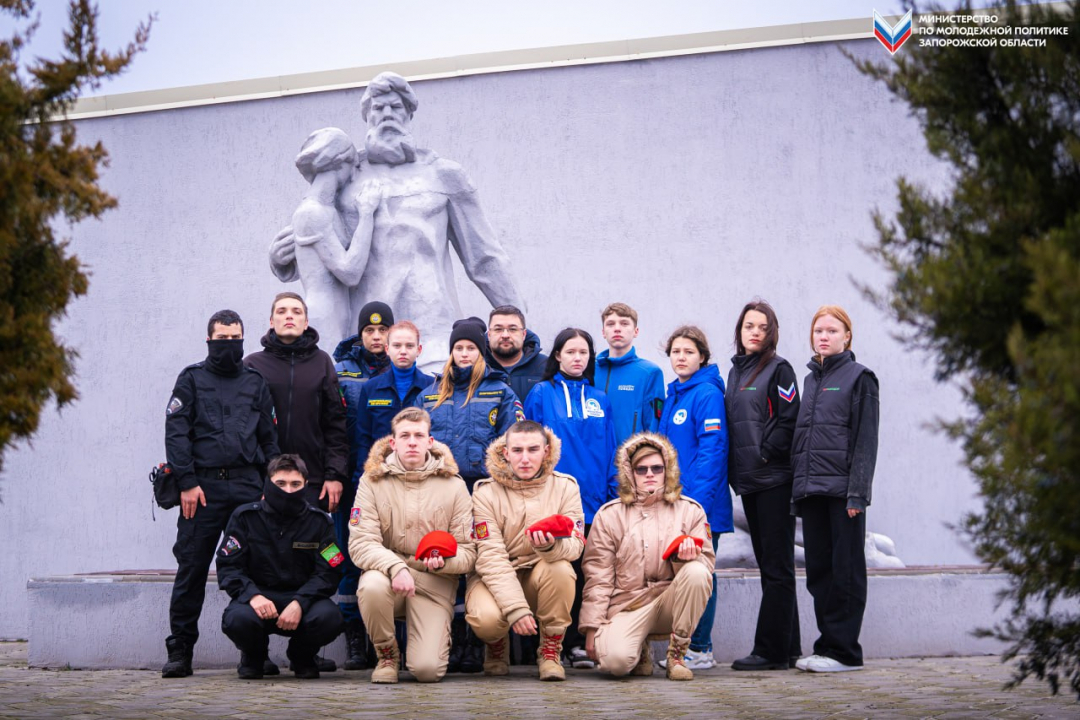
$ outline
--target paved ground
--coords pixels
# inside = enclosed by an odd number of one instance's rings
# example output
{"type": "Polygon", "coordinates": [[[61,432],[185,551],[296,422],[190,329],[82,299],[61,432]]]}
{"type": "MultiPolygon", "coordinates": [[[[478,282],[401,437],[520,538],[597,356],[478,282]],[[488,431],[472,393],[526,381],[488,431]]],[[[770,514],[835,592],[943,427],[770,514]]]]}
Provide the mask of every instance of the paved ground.
{"type": "Polygon", "coordinates": [[[669,682],[657,671],[653,678],[615,680],[592,671],[571,671],[565,683],[540,683],[533,678],[534,668],[515,668],[509,677],[450,676],[437,686],[404,681],[396,686],[372,686],[368,681],[369,672],[334,672],[317,681],[297,681],[288,674],[276,680],[240,681],[232,671],[199,671],[191,678],[163,681],[155,671],[63,671],[27,669],[24,643],[0,643],[0,718],[151,718],[296,717],[485,718],[699,718],[722,717],[771,718],[1079,718],[1080,705],[1067,696],[1050,696],[1044,685],[1030,681],[1014,691],[1002,690],[1009,670],[992,657],[873,660],[863,672],[834,675],[814,675],[797,672],[736,673],[726,668],[702,672],[690,683],[669,682]]]}

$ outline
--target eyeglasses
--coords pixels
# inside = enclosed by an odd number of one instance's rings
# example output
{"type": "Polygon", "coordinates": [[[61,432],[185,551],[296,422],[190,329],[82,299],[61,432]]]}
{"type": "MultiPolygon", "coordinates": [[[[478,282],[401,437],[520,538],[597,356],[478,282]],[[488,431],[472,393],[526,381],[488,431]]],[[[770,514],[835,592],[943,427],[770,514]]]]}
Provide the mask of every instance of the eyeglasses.
{"type": "Polygon", "coordinates": [[[635,475],[644,477],[649,474],[660,475],[664,473],[665,469],[664,465],[652,465],[648,466],[642,465],[634,468],[635,475]]]}
{"type": "Polygon", "coordinates": [[[491,333],[497,336],[505,334],[509,334],[511,335],[516,334],[522,331],[522,328],[518,326],[511,326],[507,327],[499,326],[494,326],[490,328],[491,333]]]}

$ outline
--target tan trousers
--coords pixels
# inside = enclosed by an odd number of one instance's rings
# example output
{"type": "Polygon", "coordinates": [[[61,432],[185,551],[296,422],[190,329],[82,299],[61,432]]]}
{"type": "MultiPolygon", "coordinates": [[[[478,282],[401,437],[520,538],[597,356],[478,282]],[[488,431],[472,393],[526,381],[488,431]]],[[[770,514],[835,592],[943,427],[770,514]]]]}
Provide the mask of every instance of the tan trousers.
{"type": "Polygon", "coordinates": [[[456,574],[445,577],[408,568],[415,582],[415,596],[408,598],[392,591],[391,582],[383,572],[365,572],[361,574],[357,595],[360,612],[374,645],[384,645],[395,639],[394,618],[405,619],[407,626],[406,668],[421,682],[435,682],[444,676],[447,668],[450,643],[450,625],[459,578],[456,574]]]}
{"type": "MultiPolygon", "coordinates": [[[[561,560],[550,564],[542,560],[531,568],[517,571],[517,577],[529,606],[542,630],[556,630],[561,634],[571,625],[571,608],[575,595],[576,574],[569,561],[561,560]]],[[[507,635],[510,625],[491,592],[477,574],[469,577],[466,595],[466,620],[479,638],[488,643],[494,643],[507,635]]]]}
{"type": "Polygon", "coordinates": [[[712,592],[713,576],[703,564],[695,561],[689,563],[679,570],[674,580],[662,594],[647,604],[635,610],[625,610],[615,615],[609,623],[598,628],[595,638],[596,651],[599,659],[599,670],[618,676],[627,675],[638,663],[641,646],[649,634],[673,634],[686,638],[690,637],[698,623],[712,592]]]}

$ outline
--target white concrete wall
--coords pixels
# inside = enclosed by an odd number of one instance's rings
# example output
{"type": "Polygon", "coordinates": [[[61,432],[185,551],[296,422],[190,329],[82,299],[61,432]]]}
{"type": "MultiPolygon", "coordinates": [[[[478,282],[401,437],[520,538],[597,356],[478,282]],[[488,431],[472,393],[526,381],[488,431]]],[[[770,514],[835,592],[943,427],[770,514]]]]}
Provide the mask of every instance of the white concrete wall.
{"type": "MultiPolygon", "coordinates": [[[[168,632],[168,602],[172,584],[159,580],[94,578],[45,578],[29,582],[28,593],[31,602],[28,662],[33,667],[89,669],[156,669],[164,662],[163,638],[168,632]]],[[[971,631],[1006,617],[1004,611],[996,608],[996,594],[1006,587],[1004,574],[944,573],[912,575],[871,575],[868,585],[868,600],[861,641],[866,658],[956,656],[1001,653],[1005,646],[996,640],[974,637],[971,631]]],[[[758,576],[721,574],[717,579],[719,596],[713,633],[714,655],[721,665],[751,652],[761,594],[758,576]]],[[[238,650],[220,630],[221,616],[229,601],[225,593],[210,585],[200,625],[201,636],[195,650],[195,667],[233,667],[238,661],[238,650]]],[[[817,634],[811,597],[806,589],[804,576],[799,575],[797,584],[804,655],[811,654],[817,634]]],[[[271,637],[271,657],[285,666],[285,638],[271,637]]],[[[344,661],[343,635],[322,653],[340,663],[344,661]]]]}
{"type": "MultiPolygon", "coordinates": [[[[934,383],[928,363],[891,339],[898,328],[859,296],[852,277],[880,286],[886,276],[858,246],[874,239],[871,210],[894,211],[896,176],[943,186],[946,171],[927,154],[917,125],[883,88],[862,77],[834,44],[807,45],[416,82],[421,103],[414,127],[419,142],[464,165],[480,189],[490,220],[511,255],[528,305],[529,324],[549,346],[556,331],[572,323],[599,333],[599,309],[615,299],[630,303],[641,312],[640,353],[666,366],[658,345],[677,324],[694,321],[708,332],[723,373],[728,369],[734,323],[741,305],[757,294],[771,301],[781,317],[781,350],[800,372],[808,357],[809,318],[821,303],[842,303],[855,319],[855,352],[881,379],[882,432],[870,528],[895,538],[901,558],[915,564],[971,562],[972,555],[947,526],[973,507],[973,481],[959,466],[959,451],[924,426],[936,416],[957,413],[958,392],[934,383]]],[[[71,230],[72,246],[91,273],[90,295],[74,303],[58,332],[81,353],[75,378],[82,398],[59,414],[48,409],[34,442],[8,454],[1,483],[0,638],[27,637],[28,577],[127,568],[171,568],[176,510],[151,518],[147,470],[163,458],[163,417],[170,390],[180,368],[205,356],[205,319],[225,306],[240,311],[248,326],[247,350],[258,349],[273,294],[284,288],[269,272],[266,250],[272,235],[287,222],[305,184],[291,163],[303,140],[315,128],[337,124],[358,140],[364,134],[356,90],[81,121],[78,128],[83,142],[103,141],[113,159],[102,184],[120,199],[120,209],[71,230]]],[[[479,292],[460,279],[463,310],[486,317],[487,305],[479,292]]],[[[868,41],[848,45],[858,56],[887,59],[879,43],[868,41]]]]}

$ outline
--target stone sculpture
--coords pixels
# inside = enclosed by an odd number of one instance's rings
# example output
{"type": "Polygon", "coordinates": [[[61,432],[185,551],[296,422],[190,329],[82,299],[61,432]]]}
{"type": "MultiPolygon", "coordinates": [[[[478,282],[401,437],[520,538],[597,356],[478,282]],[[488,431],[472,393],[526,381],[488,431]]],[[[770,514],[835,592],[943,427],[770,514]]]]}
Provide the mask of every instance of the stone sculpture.
{"type": "MultiPolygon", "coordinates": [[[[716,557],[717,568],[757,568],[749,532],[749,527],[742,504],[741,499],[736,497],[733,507],[734,533],[722,537],[719,543],[716,557]]],[[[887,536],[867,531],[864,548],[868,568],[902,568],[906,565],[896,554],[895,543],[887,536]]],[[[801,519],[796,524],[795,551],[796,567],[805,567],[805,553],[803,545],[801,519]]]]}
{"type": "Polygon", "coordinates": [[[447,344],[453,320],[463,317],[454,282],[449,247],[455,250],[470,280],[477,285],[493,306],[512,304],[524,309],[506,253],[483,214],[475,186],[458,164],[439,156],[431,150],[417,147],[408,128],[419,103],[409,83],[397,73],[383,72],[368,85],[361,102],[361,113],[369,128],[362,149],[355,148],[343,131],[331,127],[314,132],[304,144],[295,164],[312,186],[293,215],[293,224],[280,231],[269,246],[272,272],[283,282],[302,281],[312,322],[329,346],[356,332],[358,310],[370,300],[388,302],[398,318],[413,320],[422,330],[424,368],[440,367],[448,356],[447,344]]]}

